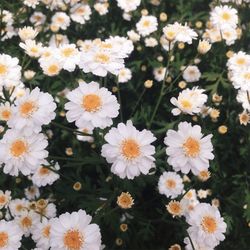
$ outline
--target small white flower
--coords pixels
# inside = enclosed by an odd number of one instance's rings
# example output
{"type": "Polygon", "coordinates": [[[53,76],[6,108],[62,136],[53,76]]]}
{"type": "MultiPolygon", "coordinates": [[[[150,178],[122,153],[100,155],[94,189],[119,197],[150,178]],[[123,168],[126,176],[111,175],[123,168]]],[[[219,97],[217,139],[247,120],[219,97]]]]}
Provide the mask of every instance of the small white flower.
{"type": "Polygon", "coordinates": [[[193,66],[189,66],[184,70],[183,75],[183,77],[186,82],[195,82],[199,81],[199,80],[201,76],[201,74],[197,66],[191,65],[193,66]]]}
{"type": "Polygon", "coordinates": [[[123,83],[127,82],[132,78],[132,74],[131,70],[127,68],[124,68],[120,70],[118,74],[118,82],[123,83]]]}
{"type": "Polygon", "coordinates": [[[157,18],[154,16],[142,16],[138,23],[136,24],[136,28],[139,34],[144,37],[152,33],[157,30],[158,25],[157,18]]]}
{"type": "Polygon", "coordinates": [[[84,23],[88,20],[90,20],[91,10],[90,6],[87,4],[82,4],[81,3],[74,5],[70,10],[70,16],[73,21],[82,24],[86,24],[84,23]]]}

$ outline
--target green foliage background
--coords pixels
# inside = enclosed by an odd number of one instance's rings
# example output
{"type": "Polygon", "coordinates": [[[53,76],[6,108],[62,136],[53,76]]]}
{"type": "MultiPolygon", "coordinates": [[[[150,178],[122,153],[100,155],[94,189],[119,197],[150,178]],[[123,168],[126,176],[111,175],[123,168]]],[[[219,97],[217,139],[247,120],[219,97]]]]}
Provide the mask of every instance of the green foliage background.
{"type": "MultiPolygon", "coordinates": [[[[217,122],[213,123],[209,117],[203,118],[198,117],[198,122],[192,121],[192,117],[185,115],[176,118],[172,116],[171,111],[170,97],[177,96],[180,90],[176,81],[172,86],[172,90],[165,95],[150,130],[157,136],[156,169],[155,175],[146,176],[142,175],[133,180],[123,180],[111,174],[110,167],[100,155],[101,146],[104,142],[103,137],[107,131],[96,130],[94,135],[95,139],[95,146],[77,141],[72,131],[63,129],[54,123],[45,129],[52,129],[54,135],[49,144],[50,160],[58,160],[61,166],[60,175],[60,180],[50,187],[41,188],[41,196],[45,198],[52,196],[58,208],[58,214],[83,208],[94,217],[94,222],[100,225],[101,229],[103,242],[108,249],[145,250],[160,250],[167,249],[172,244],[177,243],[183,245],[183,240],[186,235],[187,225],[180,220],[174,219],[166,212],[165,205],[170,201],[158,193],[157,188],[158,179],[162,172],[172,168],[167,164],[163,139],[168,129],[176,128],[180,121],[188,121],[201,125],[204,133],[210,133],[214,135],[212,140],[216,157],[211,163],[212,176],[207,183],[200,183],[193,175],[189,176],[193,182],[186,184],[186,189],[192,187],[212,190],[212,196],[205,201],[210,202],[212,198],[219,198],[221,205],[220,210],[228,225],[226,239],[217,249],[229,250],[240,249],[246,250],[250,248],[250,231],[248,225],[250,218],[250,192],[249,185],[250,139],[249,126],[245,127],[239,124],[238,114],[243,110],[236,101],[236,92],[227,78],[226,61],[226,52],[230,49],[236,52],[240,50],[249,52],[250,33],[249,29],[250,25],[249,7],[238,7],[243,31],[242,39],[236,41],[235,45],[228,47],[223,42],[214,44],[210,52],[202,58],[199,68],[202,73],[202,79],[196,84],[206,89],[209,96],[208,105],[215,107],[211,100],[212,94],[216,92],[224,97],[219,107],[221,114],[217,122]],[[124,232],[119,231],[120,219],[125,212],[116,206],[116,197],[123,191],[129,191],[135,199],[135,206],[126,212],[134,218],[126,220],[128,231],[124,232]],[[221,125],[228,125],[228,133],[222,135],[218,133],[217,128],[221,125]],[[82,182],[82,189],[78,191],[73,190],[72,186],[77,181],[82,182]],[[66,156],[65,151],[66,147],[72,147],[74,155],[70,157],[66,156]],[[117,246],[115,241],[119,236],[123,241],[123,245],[117,246]],[[243,209],[244,204],[248,204],[248,209],[243,209]],[[100,197],[108,199],[100,201],[100,197]],[[107,181],[108,176],[112,178],[107,181]]],[[[189,22],[193,28],[197,20],[205,23],[208,19],[211,1],[205,0],[162,0],[160,6],[155,6],[144,0],[138,10],[134,12],[131,23],[122,19],[122,12],[117,6],[116,1],[111,0],[109,13],[103,17],[93,11],[90,21],[85,25],[79,25],[74,23],[65,31],[60,32],[69,36],[70,42],[74,43],[79,39],[107,38],[111,35],[126,36],[127,31],[134,28],[141,15],[140,10],[144,8],[148,9],[149,13],[158,17],[162,11],[168,14],[168,22],[159,22],[158,31],[152,35],[158,40],[162,34],[162,29],[167,23],[180,22],[189,22]]],[[[146,48],[142,39],[135,47],[141,46],[141,51],[135,50],[125,65],[133,71],[133,79],[125,84],[120,85],[122,104],[122,109],[124,120],[132,119],[138,130],[147,127],[160,92],[160,83],[154,82],[154,86],[149,89],[145,89],[143,84],[146,79],[153,79],[152,71],[155,66],[166,66],[168,55],[160,45],[155,48],[146,48]],[[145,93],[135,112],[133,110],[143,90],[145,93]],[[156,58],[160,55],[165,58],[161,64],[156,58]],[[146,71],[140,70],[143,65],[147,67],[146,71]]],[[[58,106],[58,114],[64,110],[65,99],[57,95],[65,88],[74,89],[77,85],[77,79],[81,78],[87,81],[95,80],[104,85],[110,90],[116,85],[115,77],[109,75],[105,79],[96,77],[91,74],[84,74],[78,69],[71,73],[65,71],[55,77],[48,77],[43,74],[37,62],[25,55],[18,45],[19,39],[13,38],[0,43],[0,52],[18,57],[24,70],[31,69],[37,72],[35,78],[30,82],[24,82],[29,87],[39,86],[43,91],[47,91],[61,100],[58,106]]],[[[175,48],[174,53],[175,58],[170,67],[170,76],[174,79],[179,75],[181,65],[186,65],[195,57],[198,40],[189,45],[182,50],[175,48]]],[[[25,12],[20,14],[18,10],[22,6],[21,1],[11,0],[1,0],[0,7],[15,13],[15,28],[30,25],[29,17],[33,10],[27,7],[25,12]]],[[[0,180],[1,189],[10,189],[14,198],[24,197],[24,189],[32,183],[25,177],[21,177],[21,183],[16,184],[16,179],[3,174],[1,169],[0,180]]],[[[39,33],[37,40],[45,43],[49,41],[52,32],[44,27],[44,32],[39,33]]],[[[67,123],[66,118],[58,115],[54,122],[74,129],[74,125],[67,123]]],[[[36,9],[41,11],[49,18],[55,13],[41,6],[36,9]]],[[[26,250],[34,246],[31,240],[26,239],[23,245],[26,250]]],[[[114,122],[114,126],[121,121],[119,116],[114,122]]],[[[92,6],[94,1],[89,1],[92,6]]]]}

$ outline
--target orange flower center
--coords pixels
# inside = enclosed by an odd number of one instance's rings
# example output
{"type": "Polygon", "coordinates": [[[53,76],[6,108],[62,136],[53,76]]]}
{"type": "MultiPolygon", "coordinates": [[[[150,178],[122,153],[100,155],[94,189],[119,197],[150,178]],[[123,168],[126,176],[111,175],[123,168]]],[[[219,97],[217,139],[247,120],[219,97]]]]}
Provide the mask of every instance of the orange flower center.
{"type": "Polygon", "coordinates": [[[55,64],[53,64],[48,67],[48,72],[53,75],[53,74],[57,74],[59,71],[59,67],[55,64]]]}
{"type": "Polygon", "coordinates": [[[45,238],[49,238],[50,234],[50,227],[52,226],[48,225],[47,226],[43,228],[42,233],[45,238]]]}
{"type": "Polygon", "coordinates": [[[94,94],[88,94],[83,97],[82,106],[86,111],[90,112],[94,112],[98,111],[101,107],[102,105],[102,101],[100,97],[98,95],[94,94]]]}
{"type": "Polygon", "coordinates": [[[17,157],[19,157],[23,155],[28,152],[28,147],[27,143],[21,140],[17,140],[13,142],[10,148],[10,153],[11,151],[12,156],[17,157]]]}
{"type": "Polygon", "coordinates": [[[231,17],[229,13],[225,12],[222,14],[222,19],[224,19],[226,21],[230,20],[231,17]]]}
{"type": "Polygon", "coordinates": [[[30,228],[32,225],[32,220],[28,217],[27,216],[25,217],[21,220],[21,224],[23,228],[30,228]]]}
{"type": "Polygon", "coordinates": [[[172,189],[174,189],[176,187],[176,183],[175,180],[171,179],[167,179],[169,180],[166,180],[165,184],[167,188],[172,189]]]}
{"type": "Polygon", "coordinates": [[[2,75],[6,73],[7,73],[7,66],[3,65],[5,64],[0,64],[0,75],[2,75]]]}
{"type": "Polygon", "coordinates": [[[122,142],[122,146],[121,148],[123,156],[128,159],[133,159],[137,158],[140,154],[140,147],[139,145],[135,140],[131,139],[126,139],[122,142]]]}
{"type": "Polygon", "coordinates": [[[7,199],[6,200],[6,196],[5,195],[1,195],[0,198],[0,204],[5,204],[7,199]]]}
{"type": "Polygon", "coordinates": [[[1,233],[0,231],[0,248],[3,248],[7,246],[9,237],[7,233],[2,231],[1,233]]]}
{"type": "Polygon", "coordinates": [[[41,167],[39,170],[39,174],[41,175],[45,175],[49,174],[50,170],[49,169],[45,167],[41,167]]]}
{"type": "Polygon", "coordinates": [[[210,216],[204,216],[202,219],[201,225],[203,230],[208,233],[214,233],[216,231],[217,227],[217,223],[215,219],[216,218],[214,218],[210,216]]]}
{"type": "Polygon", "coordinates": [[[149,27],[150,26],[150,22],[147,20],[143,22],[143,26],[145,27],[149,27]]]}
{"type": "Polygon", "coordinates": [[[82,247],[84,243],[84,239],[82,234],[77,230],[68,230],[64,235],[64,239],[63,237],[64,242],[64,246],[69,250],[80,250],[82,247]]]}
{"type": "Polygon", "coordinates": [[[27,101],[23,103],[20,106],[19,110],[22,116],[26,118],[30,117],[37,109],[37,107],[35,103],[31,101],[27,101]]]}
{"type": "Polygon", "coordinates": [[[1,115],[3,120],[7,121],[7,119],[8,121],[11,115],[11,112],[9,110],[5,110],[3,111],[2,111],[1,115]]]}
{"type": "Polygon", "coordinates": [[[189,137],[185,142],[183,145],[183,148],[186,156],[191,157],[197,157],[198,153],[199,155],[200,149],[200,145],[199,141],[191,137],[189,137]]]}
{"type": "Polygon", "coordinates": [[[237,60],[237,64],[242,65],[244,65],[246,62],[244,58],[240,58],[237,60]]]}

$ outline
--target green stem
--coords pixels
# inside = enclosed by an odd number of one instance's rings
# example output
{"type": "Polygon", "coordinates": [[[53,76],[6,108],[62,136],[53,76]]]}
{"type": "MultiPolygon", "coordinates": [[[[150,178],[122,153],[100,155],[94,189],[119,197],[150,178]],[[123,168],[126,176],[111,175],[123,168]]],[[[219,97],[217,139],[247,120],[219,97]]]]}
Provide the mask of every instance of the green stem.
{"type": "Polygon", "coordinates": [[[52,121],[51,124],[64,130],[74,133],[85,136],[90,136],[89,134],[82,132],[72,128],[67,127],[63,125],[52,121]]]}
{"type": "Polygon", "coordinates": [[[195,250],[195,248],[191,238],[188,233],[188,237],[189,239],[193,250],[195,250]]]}

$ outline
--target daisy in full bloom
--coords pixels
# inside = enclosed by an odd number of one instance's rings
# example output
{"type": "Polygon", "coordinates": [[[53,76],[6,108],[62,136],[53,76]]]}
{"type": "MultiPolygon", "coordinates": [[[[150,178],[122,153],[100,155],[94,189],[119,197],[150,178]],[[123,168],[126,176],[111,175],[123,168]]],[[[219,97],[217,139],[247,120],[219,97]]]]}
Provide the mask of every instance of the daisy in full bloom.
{"type": "Polygon", "coordinates": [[[50,247],[50,241],[49,243],[50,237],[50,230],[51,226],[49,220],[48,221],[45,217],[42,222],[39,222],[35,225],[34,226],[31,231],[32,235],[32,238],[36,244],[37,247],[42,249],[44,250],[48,250],[50,247]]]}
{"type": "Polygon", "coordinates": [[[11,221],[0,220],[0,248],[4,250],[16,250],[20,249],[21,246],[22,232],[16,223],[17,222],[11,221]]]}
{"type": "Polygon", "coordinates": [[[125,11],[123,12],[130,12],[136,10],[139,5],[140,5],[141,1],[142,0],[117,0],[117,3],[119,7],[123,10],[125,11]]]}
{"type": "Polygon", "coordinates": [[[225,239],[224,233],[226,232],[226,224],[221,216],[219,211],[217,208],[206,203],[199,203],[190,213],[188,217],[187,216],[187,221],[190,226],[188,229],[188,232],[191,238],[195,240],[199,244],[204,244],[205,246],[213,248],[219,244],[219,242],[225,239]]]}
{"type": "Polygon", "coordinates": [[[0,162],[4,164],[3,171],[5,174],[9,174],[13,176],[17,176],[20,171],[24,175],[28,175],[35,171],[40,165],[44,159],[48,156],[48,152],[44,149],[47,147],[48,143],[43,134],[33,134],[33,133],[28,136],[22,135],[24,134],[17,130],[9,129],[4,135],[0,143],[0,162]]]}
{"type": "Polygon", "coordinates": [[[157,30],[158,25],[157,18],[154,16],[142,16],[138,23],[136,25],[137,30],[140,35],[144,37],[152,33],[157,30]]]}
{"type": "Polygon", "coordinates": [[[233,8],[230,6],[225,5],[223,6],[216,6],[212,11],[210,15],[210,19],[212,23],[215,27],[217,27],[222,30],[224,30],[228,28],[236,28],[236,27],[238,23],[238,19],[237,10],[233,8]]]}
{"type": "Polygon", "coordinates": [[[249,55],[242,51],[238,51],[240,52],[236,53],[228,60],[227,65],[228,69],[233,71],[236,70],[240,71],[242,68],[246,67],[250,67],[250,55],[249,55]]]}
{"type": "Polygon", "coordinates": [[[70,72],[74,71],[77,64],[79,63],[80,59],[80,54],[75,44],[63,44],[65,45],[61,45],[58,49],[58,54],[57,52],[56,56],[60,62],[61,61],[63,69],[64,69],[70,72]]]}
{"type": "Polygon", "coordinates": [[[186,68],[183,72],[183,77],[186,82],[195,82],[199,81],[200,77],[201,77],[201,73],[198,67],[194,65],[191,65],[187,67],[186,68]]]}
{"type": "Polygon", "coordinates": [[[183,184],[182,179],[179,175],[174,172],[165,172],[160,176],[158,184],[159,193],[162,194],[166,195],[166,197],[170,197],[172,199],[176,198],[179,195],[183,192],[184,185],[183,184]]]}
{"type": "Polygon", "coordinates": [[[105,157],[108,163],[112,163],[111,171],[118,176],[123,179],[127,177],[129,179],[134,179],[134,177],[138,176],[142,173],[144,174],[148,174],[151,168],[155,167],[154,160],[156,159],[152,156],[155,152],[155,147],[150,144],[156,140],[156,139],[151,132],[147,130],[139,131],[134,127],[131,121],[127,121],[127,124],[121,123],[118,124],[117,128],[111,128],[109,132],[105,136],[104,138],[108,144],[104,144],[102,148],[102,156],[105,157]]]}
{"type": "Polygon", "coordinates": [[[81,24],[85,24],[86,21],[90,20],[90,16],[92,12],[90,6],[87,4],[82,4],[81,3],[74,5],[70,10],[70,16],[73,21],[81,24]]]}
{"type": "Polygon", "coordinates": [[[11,192],[7,190],[4,192],[1,190],[0,191],[0,209],[2,209],[2,208],[7,206],[9,203],[11,199],[11,192]]]}
{"type": "Polygon", "coordinates": [[[230,80],[231,80],[233,85],[235,89],[240,89],[246,91],[250,91],[250,66],[246,67],[245,67],[240,70],[235,70],[232,72],[232,76],[230,80]]]}
{"type": "Polygon", "coordinates": [[[18,34],[20,38],[22,41],[29,40],[29,39],[32,40],[37,36],[38,32],[37,30],[32,27],[28,26],[27,28],[26,26],[24,27],[19,29],[18,34]]]}
{"type": "Polygon", "coordinates": [[[159,82],[163,81],[164,77],[166,73],[166,68],[164,67],[158,67],[154,69],[153,72],[155,80],[159,82]]]}
{"type": "Polygon", "coordinates": [[[67,97],[70,101],[65,105],[65,109],[69,111],[66,114],[67,120],[70,122],[76,122],[76,126],[83,127],[88,122],[92,123],[93,126],[96,127],[104,128],[112,125],[112,119],[118,116],[119,105],[115,96],[110,93],[106,88],[102,87],[100,88],[99,84],[95,82],[88,83],[83,83],[79,84],[79,87],[68,93],[67,97]]]}
{"type": "Polygon", "coordinates": [[[36,26],[42,25],[46,20],[46,16],[41,12],[37,12],[37,11],[35,12],[31,15],[29,21],[30,19],[30,22],[36,26]]]}
{"type": "Polygon", "coordinates": [[[132,78],[132,74],[131,70],[127,68],[124,68],[120,70],[118,74],[118,81],[119,83],[123,83],[127,82],[132,78]]]}
{"type": "Polygon", "coordinates": [[[52,25],[56,26],[61,29],[64,30],[66,30],[70,24],[70,17],[64,12],[56,12],[52,17],[52,25]]]}
{"type": "Polygon", "coordinates": [[[181,122],[178,126],[178,131],[168,130],[167,134],[164,140],[164,142],[167,146],[166,152],[168,156],[168,163],[173,167],[175,171],[180,171],[186,175],[190,170],[194,173],[192,174],[198,175],[200,171],[208,169],[209,165],[209,160],[213,160],[214,156],[212,152],[213,148],[211,141],[212,134],[203,137],[201,131],[201,127],[198,125],[192,126],[191,123],[181,122]]]}
{"type": "Polygon", "coordinates": [[[18,130],[23,130],[24,133],[29,134],[33,132],[37,133],[41,131],[41,125],[47,125],[55,118],[56,112],[55,114],[56,105],[53,98],[49,93],[45,93],[41,92],[39,88],[37,87],[31,91],[28,89],[26,89],[25,95],[17,99],[14,104],[13,110],[13,114],[8,121],[8,125],[10,128],[14,128],[18,130]]]}
{"type": "Polygon", "coordinates": [[[44,74],[48,76],[55,76],[59,74],[63,67],[62,62],[58,60],[55,56],[51,55],[53,56],[49,56],[47,59],[43,60],[40,61],[40,66],[42,69],[44,74]]]}
{"type": "Polygon", "coordinates": [[[20,43],[19,46],[26,51],[24,52],[31,57],[37,58],[41,56],[42,50],[42,44],[40,43],[36,43],[36,41],[34,40],[32,40],[28,39],[30,40],[25,40],[25,42],[24,43],[20,43]]]}
{"type": "Polygon", "coordinates": [[[33,183],[34,184],[39,187],[49,185],[51,185],[60,177],[58,173],[54,172],[57,171],[61,168],[57,162],[54,166],[51,166],[50,165],[46,160],[43,165],[39,166],[31,178],[31,179],[33,183]],[[50,166],[50,168],[54,169],[56,171],[53,171],[45,166],[50,166]]]}
{"type": "Polygon", "coordinates": [[[79,212],[68,213],[68,212],[61,215],[57,218],[53,218],[50,222],[51,226],[50,231],[50,240],[51,250],[66,250],[64,249],[73,250],[100,250],[101,246],[101,236],[99,226],[95,224],[90,224],[92,217],[86,214],[86,212],[82,210],[77,211],[79,212]]]}
{"type": "Polygon", "coordinates": [[[15,57],[13,58],[10,56],[6,54],[0,54],[0,87],[7,86],[16,86],[20,84],[21,76],[21,66],[18,65],[19,61],[19,59],[15,57]]]}
{"type": "Polygon", "coordinates": [[[172,110],[173,115],[179,115],[181,112],[192,115],[195,113],[200,113],[201,109],[207,100],[207,95],[202,93],[206,90],[202,89],[199,89],[198,87],[194,87],[191,89],[186,89],[182,91],[179,95],[177,99],[175,97],[171,97],[170,102],[177,107],[172,110]]]}
{"type": "Polygon", "coordinates": [[[103,16],[101,15],[106,15],[108,12],[109,4],[108,2],[100,3],[96,2],[98,3],[95,3],[93,7],[94,7],[94,8],[99,14],[99,15],[103,16]]]}

